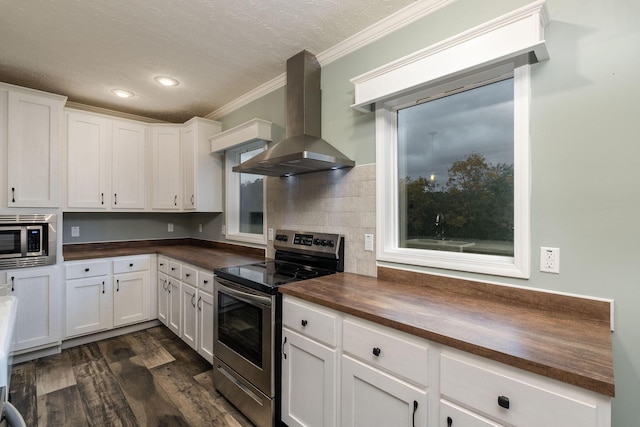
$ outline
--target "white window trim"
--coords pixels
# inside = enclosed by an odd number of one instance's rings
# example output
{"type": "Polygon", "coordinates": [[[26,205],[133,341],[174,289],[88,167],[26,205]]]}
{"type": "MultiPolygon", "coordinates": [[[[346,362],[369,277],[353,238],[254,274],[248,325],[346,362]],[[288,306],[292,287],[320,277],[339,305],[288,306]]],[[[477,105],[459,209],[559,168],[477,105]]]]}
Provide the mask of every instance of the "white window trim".
{"type": "MultiPolygon", "coordinates": [[[[513,277],[528,278],[530,274],[530,147],[529,124],[530,84],[530,65],[521,65],[513,68],[514,88],[514,257],[437,251],[399,247],[399,212],[397,140],[397,109],[399,100],[376,104],[376,126],[377,214],[377,257],[379,261],[513,277]]],[[[411,96],[414,100],[441,93],[446,86],[456,87],[474,80],[479,82],[487,79],[490,74],[496,77],[504,73],[504,66],[490,69],[464,80],[456,80],[424,92],[416,93],[411,96]]],[[[407,98],[403,96],[402,101],[406,102],[407,98]]]]}
{"type": "Polygon", "coordinates": [[[529,133],[530,77],[529,57],[536,61],[543,61],[549,58],[544,37],[544,28],[549,20],[544,0],[539,0],[464,32],[352,79],[355,89],[355,109],[365,112],[376,111],[377,202],[377,261],[514,277],[528,278],[530,274],[530,141],[529,133]],[[443,93],[442,89],[465,90],[467,84],[477,84],[487,79],[498,77],[500,71],[505,66],[512,67],[514,82],[514,257],[434,251],[398,247],[399,238],[398,193],[397,182],[396,109],[403,104],[443,93]]]}
{"type": "Polygon", "coordinates": [[[239,220],[240,214],[239,204],[240,174],[232,171],[232,168],[238,164],[237,158],[239,153],[265,147],[265,143],[262,139],[254,142],[235,147],[226,151],[225,156],[226,183],[225,187],[226,199],[225,219],[226,227],[226,239],[246,243],[260,245],[267,245],[265,228],[267,223],[266,218],[266,179],[263,179],[263,225],[263,234],[245,233],[240,232],[239,220]]]}

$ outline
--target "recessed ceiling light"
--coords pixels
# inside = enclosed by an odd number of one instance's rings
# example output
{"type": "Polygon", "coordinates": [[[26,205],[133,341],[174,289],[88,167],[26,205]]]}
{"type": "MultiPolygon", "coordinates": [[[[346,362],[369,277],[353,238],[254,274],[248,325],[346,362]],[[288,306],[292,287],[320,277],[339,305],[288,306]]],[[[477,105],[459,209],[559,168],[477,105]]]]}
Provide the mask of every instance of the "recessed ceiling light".
{"type": "Polygon", "coordinates": [[[177,86],[179,83],[179,81],[175,79],[169,77],[163,76],[158,76],[154,77],[155,81],[164,86],[170,87],[171,86],[177,86]]]}
{"type": "Polygon", "coordinates": [[[132,92],[127,90],[119,89],[115,89],[111,91],[117,96],[122,98],[126,98],[133,97],[135,94],[132,92]]]}

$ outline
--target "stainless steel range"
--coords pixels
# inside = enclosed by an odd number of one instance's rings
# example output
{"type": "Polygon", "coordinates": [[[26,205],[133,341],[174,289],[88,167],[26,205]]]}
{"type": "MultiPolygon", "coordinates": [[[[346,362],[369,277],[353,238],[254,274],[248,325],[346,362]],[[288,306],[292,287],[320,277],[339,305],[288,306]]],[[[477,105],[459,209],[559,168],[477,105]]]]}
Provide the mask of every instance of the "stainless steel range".
{"type": "Polygon", "coordinates": [[[230,401],[254,423],[259,427],[275,426],[280,418],[280,350],[282,319],[281,296],[277,289],[280,285],[335,273],[344,270],[344,237],[338,234],[303,232],[287,230],[277,230],[274,242],[275,259],[259,263],[219,269],[215,269],[214,302],[217,311],[214,320],[214,365],[213,376],[215,388],[230,401]]]}

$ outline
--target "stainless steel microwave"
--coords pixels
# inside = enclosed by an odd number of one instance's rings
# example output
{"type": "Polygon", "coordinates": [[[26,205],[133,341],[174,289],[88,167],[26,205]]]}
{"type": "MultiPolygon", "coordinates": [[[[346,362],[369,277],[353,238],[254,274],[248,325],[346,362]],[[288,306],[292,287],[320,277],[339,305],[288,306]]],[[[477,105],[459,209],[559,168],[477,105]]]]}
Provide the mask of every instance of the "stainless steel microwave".
{"type": "Polygon", "coordinates": [[[29,214],[7,215],[0,214],[0,269],[5,269],[23,267],[29,267],[56,264],[56,231],[57,223],[55,214],[29,214]]]}

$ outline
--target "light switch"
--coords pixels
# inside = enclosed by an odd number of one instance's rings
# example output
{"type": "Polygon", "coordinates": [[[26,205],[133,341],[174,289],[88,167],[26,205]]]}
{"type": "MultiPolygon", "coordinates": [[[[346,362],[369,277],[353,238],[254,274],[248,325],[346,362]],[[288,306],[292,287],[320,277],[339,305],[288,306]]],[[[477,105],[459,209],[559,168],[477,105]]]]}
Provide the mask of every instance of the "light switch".
{"type": "Polygon", "coordinates": [[[71,229],[71,237],[79,237],[80,235],[80,231],[79,226],[72,226],[71,229]]]}

